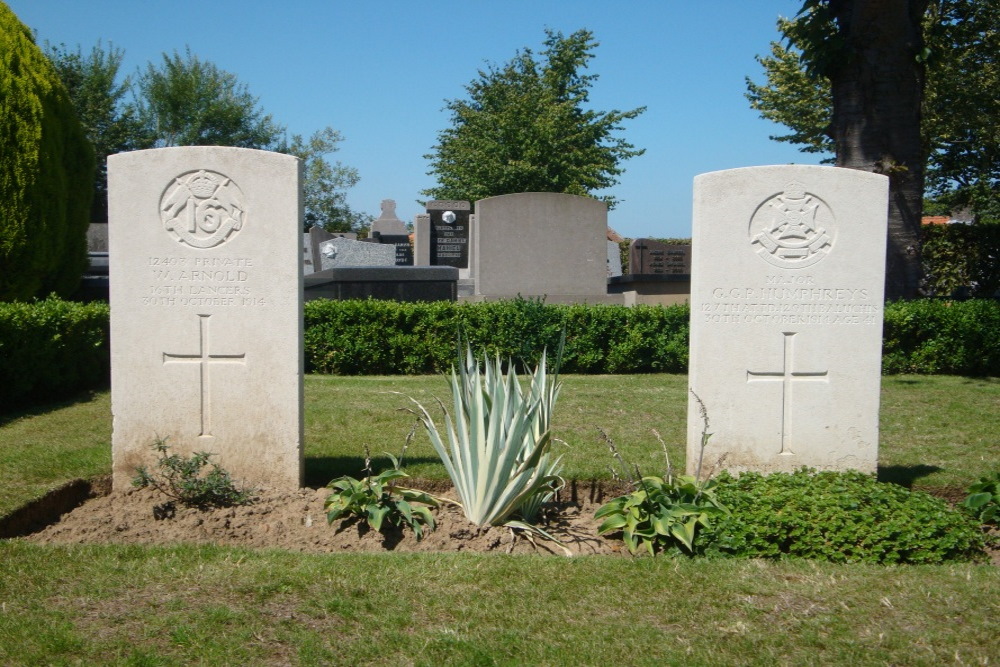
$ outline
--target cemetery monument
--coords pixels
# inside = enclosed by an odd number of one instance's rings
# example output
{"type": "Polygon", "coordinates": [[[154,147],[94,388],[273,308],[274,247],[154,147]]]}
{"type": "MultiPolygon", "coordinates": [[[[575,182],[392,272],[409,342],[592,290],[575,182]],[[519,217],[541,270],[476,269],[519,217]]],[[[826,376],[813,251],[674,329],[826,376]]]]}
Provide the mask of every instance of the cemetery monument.
{"type": "MultiPolygon", "coordinates": [[[[886,176],[842,168],[813,166],[767,166],[700,174],[694,182],[689,387],[705,404],[712,434],[704,453],[703,476],[710,471],[790,471],[806,466],[820,470],[858,470],[873,473],[877,467],[881,353],[888,184],[886,176]]],[[[687,471],[693,474],[698,464],[703,423],[698,400],[691,394],[688,409],[687,471]]]]}
{"type": "Polygon", "coordinates": [[[297,489],[302,482],[302,371],[302,233],[301,162],[292,156],[256,150],[222,147],[177,147],[130,152],[109,156],[109,235],[113,444],[113,486],[117,490],[128,488],[137,466],[154,464],[153,440],[160,437],[179,455],[205,450],[239,482],[258,487],[297,489]]]}

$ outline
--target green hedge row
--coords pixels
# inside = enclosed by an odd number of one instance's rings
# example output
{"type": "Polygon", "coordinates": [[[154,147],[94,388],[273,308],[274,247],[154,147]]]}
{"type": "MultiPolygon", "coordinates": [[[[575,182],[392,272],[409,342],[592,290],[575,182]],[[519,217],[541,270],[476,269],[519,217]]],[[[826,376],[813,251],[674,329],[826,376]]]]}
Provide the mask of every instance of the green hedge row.
{"type": "MultiPolygon", "coordinates": [[[[453,363],[459,332],[477,349],[529,364],[535,363],[545,347],[554,352],[565,328],[566,340],[562,371],[569,373],[602,373],[687,372],[689,311],[687,307],[545,305],[538,301],[522,300],[474,304],[317,300],[305,304],[305,354],[307,371],[348,375],[414,374],[446,371],[453,363]]],[[[109,376],[108,307],[105,303],[78,304],[51,298],[33,304],[0,302],[0,405],[64,396],[78,390],[103,385],[109,376]]],[[[883,372],[1000,376],[1000,303],[992,300],[949,301],[921,300],[886,305],[883,350],[883,372]]]]}
{"type": "Polygon", "coordinates": [[[943,300],[917,300],[888,304],[885,311],[883,333],[883,372],[887,374],[907,373],[988,376],[1000,376],[1000,303],[994,300],[947,301],[943,300]]]}
{"type": "Polygon", "coordinates": [[[105,385],[109,377],[109,307],[101,302],[85,304],[70,302],[51,297],[35,303],[0,303],[0,405],[5,407],[67,396],[82,389],[105,385]]]}
{"type": "Polygon", "coordinates": [[[384,301],[310,301],[305,306],[305,352],[307,371],[350,375],[373,374],[414,374],[440,372],[452,367],[458,336],[468,339],[475,350],[534,365],[545,347],[553,354],[558,347],[562,330],[567,331],[561,371],[569,373],[599,373],[686,372],[688,352],[688,311],[687,307],[546,305],[536,300],[519,299],[510,301],[471,304],[441,303],[404,303],[384,301]]]}

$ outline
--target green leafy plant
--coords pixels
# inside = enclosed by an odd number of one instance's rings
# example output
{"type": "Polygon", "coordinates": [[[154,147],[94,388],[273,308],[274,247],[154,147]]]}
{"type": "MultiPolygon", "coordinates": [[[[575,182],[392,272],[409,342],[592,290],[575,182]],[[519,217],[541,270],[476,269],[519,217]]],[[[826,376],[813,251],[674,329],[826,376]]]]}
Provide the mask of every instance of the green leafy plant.
{"type": "Polygon", "coordinates": [[[944,500],[893,484],[878,482],[874,476],[855,471],[842,472],[824,471],[818,473],[804,468],[793,473],[772,473],[766,476],[752,472],[743,472],[737,479],[724,472],[718,479],[717,496],[731,510],[731,514],[697,539],[704,539],[706,554],[752,558],[776,558],[795,557],[843,563],[862,562],[884,564],[935,564],[951,561],[975,561],[984,559],[984,541],[978,522],[963,512],[952,510],[944,500]]]}
{"type": "Polygon", "coordinates": [[[511,518],[523,506],[537,502],[538,495],[551,493],[562,481],[555,473],[560,459],[551,455],[551,418],[561,386],[558,381],[548,382],[545,351],[532,376],[527,392],[523,391],[511,362],[505,374],[498,356],[492,360],[484,355],[483,370],[474,357],[470,346],[466,346],[464,362],[460,356],[457,371],[453,366],[450,379],[454,416],[441,404],[446,423],[447,445],[428,412],[417,400],[410,399],[417,407],[419,416],[455,487],[466,517],[477,526],[500,525],[529,530],[548,536],[537,528],[511,518]]]}
{"type": "Polygon", "coordinates": [[[970,486],[968,490],[969,494],[960,505],[984,525],[990,525],[997,526],[1000,519],[1000,470],[993,473],[992,477],[988,476],[983,477],[976,483],[970,486]]]}
{"type": "Polygon", "coordinates": [[[195,452],[189,458],[170,453],[165,439],[157,438],[151,447],[158,453],[158,460],[153,471],[144,466],[138,466],[132,485],[139,488],[150,487],[187,506],[202,508],[221,507],[250,504],[254,498],[255,490],[238,488],[227,471],[217,464],[209,464],[209,459],[213,454],[205,452],[195,452]],[[210,469],[205,473],[204,468],[209,465],[210,469]]]}
{"type": "Polygon", "coordinates": [[[366,521],[373,530],[381,532],[384,522],[397,526],[410,526],[417,539],[421,539],[425,527],[433,530],[436,526],[435,519],[427,506],[438,507],[438,500],[429,494],[422,491],[396,486],[396,481],[409,476],[401,470],[400,460],[388,453],[392,466],[377,475],[372,474],[370,455],[366,447],[365,470],[368,474],[360,480],[345,475],[328,484],[333,492],[327,499],[324,506],[329,524],[343,517],[357,517],[366,521]],[[413,503],[420,503],[425,506],[418,506],[413,503]]]}
{"type": "MultiPolygon", "coordinates": [[[[621,530],[623,540],[632,554],[644,547],[652,556],[662,552],[678,555],[685,554],[692,555],[704,549],[704,540],[696,545],[695,541],[700,529],[710,528],[714,519],[728,515],[728,511],[715,494],[717,482],[711,479],[700,480],[701,460],[696,475],[678,475],[674,473],[666,446],[659,434],[654,431],[662,447],[666,463],[666,470],[663,476],[643,476],[637,466],[628,467],[610,437],[601,430],[601,435],[629,481],[631,491],[606,503],[595,513],[595,518],[604,520],[597,530],[601,536],[621,530]]],[[[703,450],[709,438],[707,413],[699,398],[704,422],[701,445],[703,450]]],[[[616,478],[622,479],[622,475],[613,470],[616,478]]]]}

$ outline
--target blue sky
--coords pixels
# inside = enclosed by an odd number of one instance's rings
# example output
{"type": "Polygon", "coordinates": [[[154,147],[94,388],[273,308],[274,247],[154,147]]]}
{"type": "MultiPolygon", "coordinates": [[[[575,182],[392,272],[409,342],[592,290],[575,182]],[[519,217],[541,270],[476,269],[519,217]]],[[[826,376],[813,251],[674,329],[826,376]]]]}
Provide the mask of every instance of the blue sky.
{"type": "Polygon", "coordinates": [[[238,75],[267,111],[291,133],[306,134],[329,124],[346,137],[334,159],[359,169],[361,181],[348,195],[352,207],[378,216],[381,199],[396,199],[399,217],[409,221],[419,212],[420,190],[435,185],[424,156],[435,145],[438,132],[449,125],[444,100],[464,96],[464,87],[486,62],[503,63],[524,46],[540,52],[545,27],[568,34],[582,27],[592,30],[600,43],[588,72],[600,75],[590,95],[593,109],[648,107],[646,113],[625,125],[624,137],[647,153],[628,162],[620,183],[611,191],[623,202],[609,214],[609,224],[625,236],[690,237],[692,180],[698,173],[746,166],[792,163],[816,164],[821,159],[768,139],[784,128],[759,118],[746,103],[744,77],[763,78],[754,56],[768,52],[769,42],[776,39],[775,18],[796,14],[802,0],[643,0],[624,2],[581,0],[438,1],[434,2],[305,0],[265,1],[5,0],[22,21],[37,32],[39,40],[89,48],[100,40],[125,50],[125,74],[188,45],[196,55],[238,75]]]}

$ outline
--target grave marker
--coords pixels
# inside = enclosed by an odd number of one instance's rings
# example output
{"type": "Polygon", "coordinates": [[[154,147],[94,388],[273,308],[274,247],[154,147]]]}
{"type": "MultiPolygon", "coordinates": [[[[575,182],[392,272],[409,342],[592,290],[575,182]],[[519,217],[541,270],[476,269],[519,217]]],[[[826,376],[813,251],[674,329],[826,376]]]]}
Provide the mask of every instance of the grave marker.
{"type": "MultiPolygon", "coordinates": [[[[818,166],[772,166],[730,170],[700,175],[695,180],[691,305],[690,389],[705,403],[712,435],[704,452],[703,471],[790,471],[806,466],[821,470],[877,470],[879,404],[888,178],[860,171],[818,166]]],[[[697,399],[689,397],[687,471],[694,473],[699,457],[703,424],[697,399]]]]}
{"type": "Polygon", "coordinates": [[[437,266],[450,266],[462,269],[469,268],[470,223],[471,205],[468,201],[434,200],[426,203],[425,207],[430,219],[430,264],[437,266]]]}
{"type": "Polygon", "coordinates": [[[154,464],[153,439],[164,438],[173,452],[183,455],[205,450],[237,480],[256,487],[298,488],[302,478],[302,244],[300,160],[290,156],[248,149],[213,147],[185,147],[138,151],[109,156],[109,232],[113,437],[113,484],[116,489],[128,488],[137,466],[154,464]]]}

